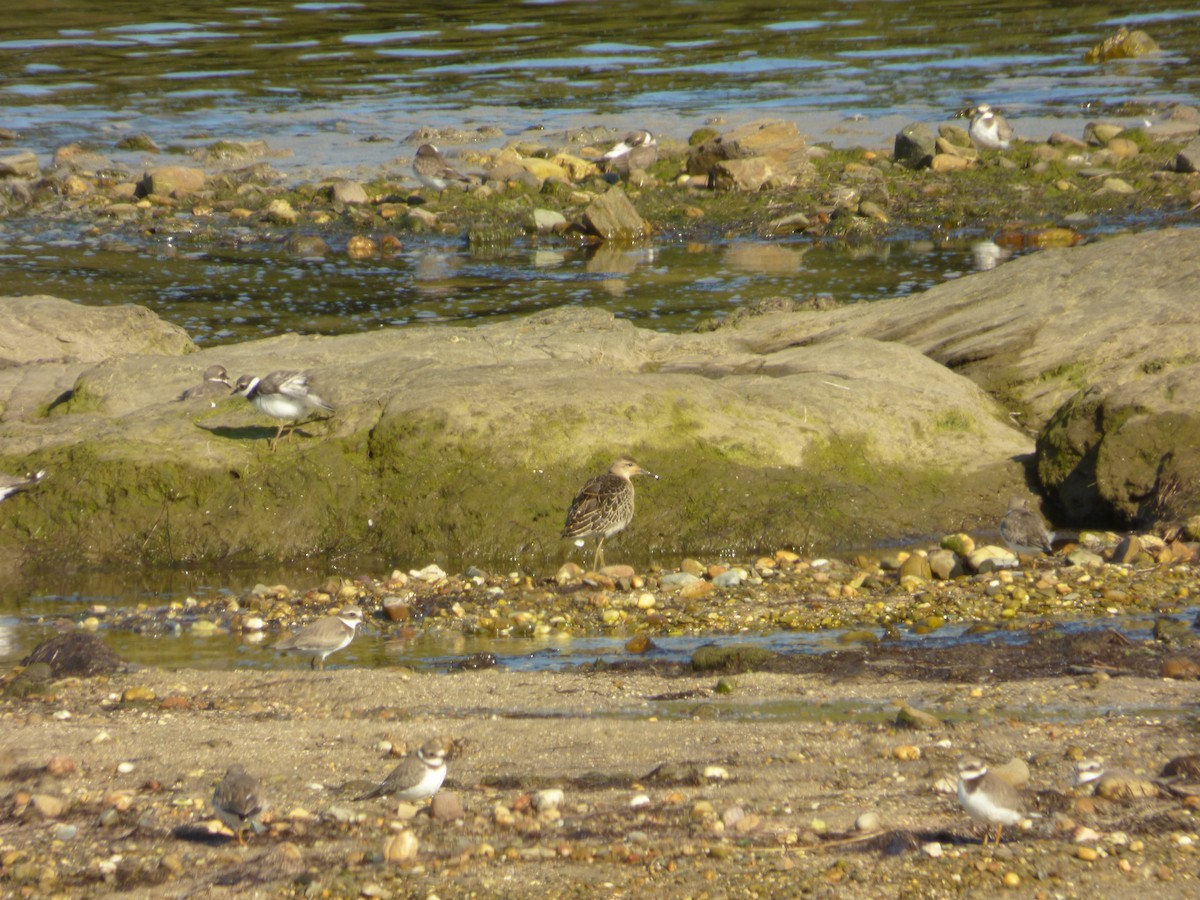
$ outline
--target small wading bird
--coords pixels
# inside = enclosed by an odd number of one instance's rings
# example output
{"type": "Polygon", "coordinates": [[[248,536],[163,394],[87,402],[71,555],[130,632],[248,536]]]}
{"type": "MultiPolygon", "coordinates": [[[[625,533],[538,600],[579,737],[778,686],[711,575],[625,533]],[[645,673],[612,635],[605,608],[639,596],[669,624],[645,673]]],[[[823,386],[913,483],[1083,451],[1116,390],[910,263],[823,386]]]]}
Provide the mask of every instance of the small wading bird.
{"type": "Polygon", "coordinates": [[[418,148],[413,166],[414,173],[420,182],[432,190],[442,192],[453,182],[471,184],[471,179],[453,167],[433,144],[423,144],[418,148]]]}
{"type": "Polygon", "coordinates": [[[244,830],[250,826],[258,835],[266,829],[259,819],[269,806],[259,780],[248,774],[242,765],[235,764],[229,767],[213,794],[212,805],[219,818],[234,832],[239,844],[245,845],[244,830]]]}
{"type": "Polygon", "coordinates": [[[392,796],[399,801],[412,802],[432,797],[442,787],[446,774],[446,750],[444,742],[438,739],[430,739],[413,753],[406,756],[378,786],[354,799],[363,800],[383,796],[392,796]]]}
{"type": "Polygon", "coordinates": [[[1054,536],[1053,532],[1048,531],[1039,513],[1029,508],[1026,499],[1022,497],[1013,497],[1010,501],[1007,511],[999,527],[1000,534],[1005,543],[1017,554],[1032,555],[1053,552],[1052,544],[1054,536]]]}
{"type": "Polygon", "coordinates": [[[239,378],[232,391],[240,394],[253,403],[261,412],[274,418],[285,420],[278,428],[276,436],[270,443],[270,450],[274,451],[285,428],[290,424],[289,435],[311,411],[322,411],[333,414],[334,408],[309,389],[309,374],[295,371],[275,371],[262,378],[245,374],[239,378]]]}
{"type": "Polygon", "coordinates": [[[183,391],[177,400],[184,401],[220,392],[227,396],[231,386],[228,379],[227,369],[220,365],[212,365],[205,370],[202,382],[183,391]]]}
{"type": "Polygon", "coordinates": [[[0,474],[0,502],[16,493],[27,490],[35,486],[46,477],[46,470],[40,470],[33,473],[28,473],[24,476],[13,476],[0,474]]]}
{"type": "Polygon", "coordinates": [[[362,611],[357,607],[347,606],[335,615],[327,616],[315,621],[289,637],[274,644],[275,650],[292,651],[313,657],[309,667],[323,669],[326,657],[348,646],[356,635],[356,629],[363,621],[362,611]]]}
{"type": "Polygon", "coordinates": [[[617,459],[606,473],[591,478],[576,495],[570,506],[562,536],[579,539],[580,543],[588,537],[598,535],[593,568],[599,570],[603,559],[602,547],[605,539],[628,527],[634,515],[634,489],[630,478],[637,475],[646,475],[657,480],[658,476],[647,471],[631,458],[623,456],[617,459]]]}
{"type": "MultiPolygon", "coordinates": [[[[1003,825],[1016,825],[1023,817],[1023,807],[1020,795],[1016,788],[995,773],[991,773],[983,762],[975,758],[964,758],[958,762],[957,797],[964,810],[973,818],[989,826],[996,825],[995,844],[999,844],[1003,825]]],[[[982,843],[987,846],[987,832],[982,843]]]]}
{"type": "Polygon", "coordinates": [[[657,143],[650,131],[643,130],[629,132],[601,157],[617,168],[645,170],[657,160],[657,143]]]}
{"type": "Polygon", "coordinates": [[[987,103],[961,110],[956,116],[970,119],[968,130],[969,136],[978,147],[985,149],[1008,150],[1014,135],[1013,130],[1004,118],[987,103]]]}

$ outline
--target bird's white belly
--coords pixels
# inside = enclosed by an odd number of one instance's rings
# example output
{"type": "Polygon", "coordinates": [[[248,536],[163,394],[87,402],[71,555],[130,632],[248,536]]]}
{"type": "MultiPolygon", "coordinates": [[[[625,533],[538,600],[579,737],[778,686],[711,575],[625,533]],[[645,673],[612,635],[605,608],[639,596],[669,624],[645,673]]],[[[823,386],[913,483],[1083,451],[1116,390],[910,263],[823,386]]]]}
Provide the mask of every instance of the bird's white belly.
{"type": "Polygon", "coordinates": [[[259,410],[272,417],[282,419],[297,419],[303,416],[307,409],[306,404],[288,396],[271,394],[266,396],[260,395],[255,398],[255,403],[259,410]]]}

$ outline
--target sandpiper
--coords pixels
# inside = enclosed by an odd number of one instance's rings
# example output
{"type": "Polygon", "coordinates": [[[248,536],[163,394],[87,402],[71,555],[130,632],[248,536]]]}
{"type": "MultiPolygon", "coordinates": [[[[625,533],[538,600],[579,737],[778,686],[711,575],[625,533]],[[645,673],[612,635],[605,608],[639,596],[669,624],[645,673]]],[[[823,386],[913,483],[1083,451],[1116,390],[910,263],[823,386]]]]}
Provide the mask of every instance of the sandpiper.
{"type": "MultiPolygon", "coordinates": [[[[989,773],[987,766],[977,758],[963,758],[958,764],[957,797],[964,810],[973,818],[989,826],[996,825],[995,844],[999,844],[1003,825],[1016,825],[1023,817],[1022,801],[1017,789],[994,773],[989,773]]],[[[987,845],[987,833],[982,844],[987,845]]]]}
{"type": "Polygon", "coordinates": [[[979,148],[1008,150],[1014,135],[1012,129],[1004,118],[988,104],[980,105],[962,110],[957,116],[971,118],[968,133],[970,137],[979,148]]]}
{"type": "Polygon", "coordinates": [[[243,836],[246,827],[252,827],[256,834],[266,830],[259,818],[269,805],[258,779],[248,774],[242,765],[234,764],[228,768],[222,780],[215,789],[212,799],[212,804],[218,816],[235,834],[240,844],[246,843],[243,836]]]}
{"type": "Polygon", "coordinates": [[[16,493],[32,488],[45,478],[47,473],[44,469],[33,473],[28,473],[24,476],[12,476],[0,473],[0,502],[16,493]]]}
{"type": "Polygon", "coordinates": [[[657,143],[652,133],[647,130],[630,131],[601,157],[618,168],[637,169],[646,169],[657,160],[657,143]]]}
{"type": "Polygon", "coordinates": [[[185,401],[219,392],[227,396],[231,387],[225,367],[218,365],[211,365],[205,370],[202,382],[183,391],[179,397],[178,401],[185,401]]]}
{"type": "Polygon", "coordinates": [[[599,570],[603,558],[602,549],[604,540],[627,527],[634,516],[634,489],[630,478],[637,475],[647,475],[657,480],[658,476],[646,470],[629,457],[623,456],[615,461],[607,472],[590,479],[577,494],[570,506],[562,536],[583,540],[594,535],[599,535],[594,560],[594,569],[599,570]]]}
{"type": "Polygon", "coordinates": [[[451,182],[470,184],[471,179],[454,168],[433,144],[422,144],[417,150],[413,166],[414,172],[419,181],[427,187],[438,192],[444,191],[451,182]]]}
{"type": "Polygon", "coordinates": [[[1029,508],[1026,499],[1022,497],[1013,497],[1010,501],[1006,514],[1000,525],[999,531],[1003,540],[1015,553],[1029,555],[1053,552],[1052,544],[1054,536],[1053,532],[1048,531],[1039,513],[1029,508]]]}
{"type": "Polygon", "coordinates": [[[291,636],[274,644],[275,649],[295,651],[313,657],[309,667],[323,669],[326,657],[348,646],[354,638],[357,628],[363,621],[362,611],[356,606],[347,606],[335,615],[324,617],[306,626],[291,636]]]}
{"type": "Polygon", "coordinates": [[[270,444],[270,450],[274,451],[284,430],[290,423],[289,434],[312,409],[332,413],[335,409],[310,390],[308,373],[292,371],[275,371],[262,378],[249,375],[240,376],[233,388],[233,392],[240,394],[255,404],[260,411],[272,417],[284,420],[270,444]]]}
{"type": "Polygon", "coordinates": [[[446,773],[446,750],[444,742],[438,739],[430,739],[412,754],[407,755],[377,787],[355,798],[361,800],[390,795],[401,801],[417,801],[433,796],[442,786],[446,773]]]}

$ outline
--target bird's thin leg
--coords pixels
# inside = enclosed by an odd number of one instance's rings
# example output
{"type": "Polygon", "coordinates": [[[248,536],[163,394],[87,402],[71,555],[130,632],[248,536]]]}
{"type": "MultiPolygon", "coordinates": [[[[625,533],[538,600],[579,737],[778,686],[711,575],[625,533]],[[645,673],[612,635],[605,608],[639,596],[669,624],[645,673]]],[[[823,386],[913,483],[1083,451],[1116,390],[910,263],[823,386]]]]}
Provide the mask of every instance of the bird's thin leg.
{"type": "Polygon", "coordinates": [[[277,446],[286,423],[284,423],[277,428],[277,433],[274,439],[270,443],[270,448],[271,452],[275,452],[277,446]]]}
{"type": "Polygon", "coordinates": [[[603,553],[602,548],[605,537],[603,534],[598,541],[594,559],[594,571],[599,572],[603,561],[603,553]]]}
{"type": "Polygon", "coordinates": [[[998,846],[1000,844],[1003,825],[998,823],[997,829],[994,846],[998,846]]]}

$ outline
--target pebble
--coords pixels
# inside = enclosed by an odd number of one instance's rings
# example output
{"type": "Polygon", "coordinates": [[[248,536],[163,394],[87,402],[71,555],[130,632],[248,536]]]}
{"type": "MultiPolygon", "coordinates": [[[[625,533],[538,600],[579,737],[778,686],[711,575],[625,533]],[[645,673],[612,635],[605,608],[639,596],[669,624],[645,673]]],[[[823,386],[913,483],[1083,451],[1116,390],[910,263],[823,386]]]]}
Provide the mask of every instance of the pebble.
{"type": "Polygon", "coordinates": [[[921,848],[922,852],[931,858],[937,859],[943,857],[943,850],[942,845],[938,842],[929,842],[922,845],[921,848]]]}
{"type": "Polygon", "coordinates": [[[1015,888],[1020,886],[1021,882],[1020,876],[1017,873],[1009,871],[1003,877],[1003,883],[1006,888],[1015,888]]]}
{"type": "Polygon", "coordinates": [[[406,829],[385,839],[383,849],[383,856],[385,861],[393,864],[413,861],[417,856],[419,848],[419,842],[416,836],[411,830],[406,829]]]}
{"type": "Polygon", "coordinates": [[[892,754],[895,759],[902,761],[916,761],[921,759],[921,751],[919,747],[911,744],[904,744],[894,748],[892,754]]]}
{"type": "Polygon", "coordinates": [[[871,811],[860,814],[855,821],[855,829],[861,832],[872,832],[880,830],[881,826],[881,821],[879,816],[876,812],[871,811]]]}
{"type": "Polygon", "coordinates": [[[464,818],[464,810],[460,799],[457,793],[450,791],[440,791],[431,799],[430,810],[431,818],[435,820],[457,820],[464,818]]]}
{"type": "Polygon", "coordinates": [[[564,792],[560,789],[554,788],[537,791],[533,796],[532,801],[533,807],[540,812],[559,808],[564,799],[564,792]]]}
{"type": "Polygon", "coordinates": [[[117,765],[116,769],[119,774],[129,774],[133,772],[135,768],[134,764],[127,761],[123,761],[117,765]]]}
{"type": "Polygon", "coordinates": [[[644,610],[653,609],[656,604],[656,599],[654,595],[650,593],[641,593],[637,600],[637,608],[644,610]]]}
{"type": "Polygon", "coordinates": [[[730,569],[713,578],[711,584],[717,587],[730,587],[739,585],[743,580],[745,576],[744,571],[739,569],[730,569]]]}
{"type": "Polygon", "coordinates": [[[702,580],[698,575],[684,571],[668,573],[661,578],[660,583],[665,587],[680,587],[698,583],[702,580]]]}
{"type": "Polygon", "coordinates": [[[65,801],[57,797],[46,794],[35,794],[31,797],[30,802],[37,813],[44,819],[55,819],[62,815],[66,808],[65,801]]]}
{"type": "Polygon", "coordinates": [[[52,832],[54,840],[63,841],[68,841],[72,840],[77,836],[78,830],[77,826],[72,824],[59,824],[54,827],[52,832]]]}
{"type": "Polygon", "coordinates": [[[1086,846],[1081,846],[1076,849],[1076,857],[1084,861],[1091,862],[1097,860],[1099,855],[1098,851],[1095,848],[1086,846]]]}
{"type": "Polygon", "coordinates": [[[62,754],[56,754],[47,761],[46,770],[50,775],[57,777],[62,777],[74,772],[76,769],[75,761],[70,757],[62,754]]]}
{"type": "Polygon", "coordinates": [[[635,795],[628,801],[631,808],[636,809],[649,806],[652,802],[650,797],[644,793],[635,795]]]}

